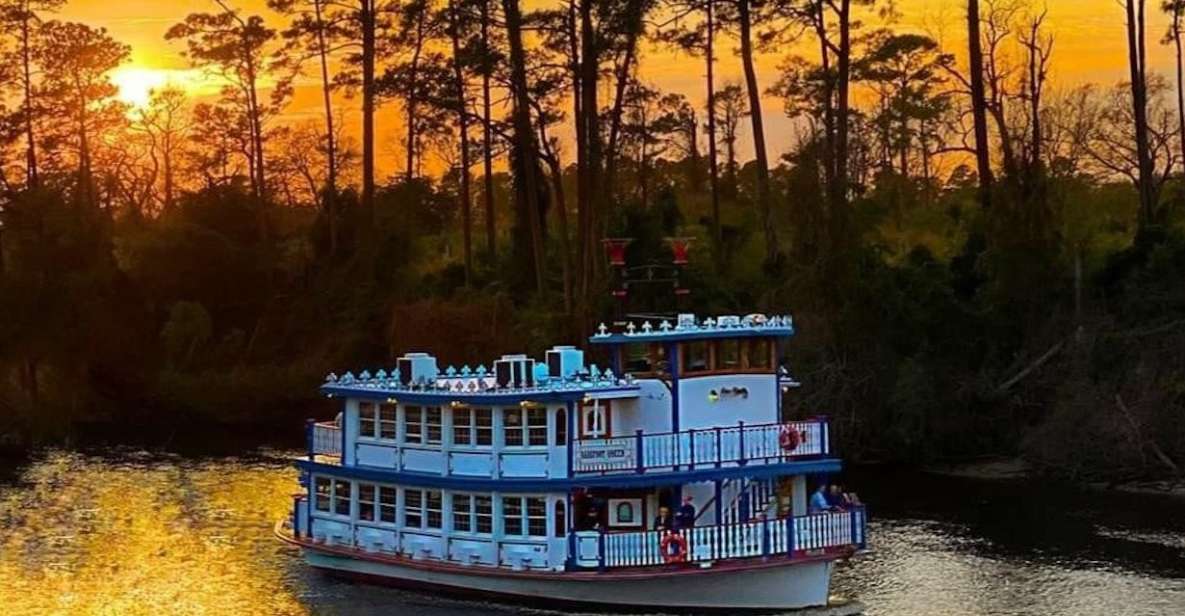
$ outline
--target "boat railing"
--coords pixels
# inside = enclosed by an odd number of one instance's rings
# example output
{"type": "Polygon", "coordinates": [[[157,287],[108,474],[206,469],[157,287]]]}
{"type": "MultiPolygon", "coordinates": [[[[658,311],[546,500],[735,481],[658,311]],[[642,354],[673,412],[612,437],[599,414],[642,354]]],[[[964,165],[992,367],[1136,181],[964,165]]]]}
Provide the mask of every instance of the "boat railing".
{"type": "Polygon", "coordinates": [[[306,436],[308,448],[308,454],[310,458],[318,455],[341,456],[343,443],[342,429],[334,422],[314,422],[310,420],[306,427],[306,436]]]}
{"type": "Polygon", "coordinates": [[[645,433],[639,430],[634,435],[576,440],[573,461],[574,472],[646,472],[660,470],[676,470],[778,462],[795,458],[829,455],[829,423],[824,417],[801,421],[745,425],[743,421],[734,426],[722,426],[673,432],[645,433]]]}
{"type": "Polygon", "coordinates": [[[686,544],[685,553],[680,562],[704,562],[743,558],[766,557],[795,558],[844,550],[863,550],[866,546],[867,513],[862,505],[843,511],[826,512],[786,518],[762,518],[741,523],[694,527],[677,531],[644,531],[601,533],[581,539],[597,541],[597,566],[604,568],[639,567],[669,564],[671,560],[664,556],[663,541],[668,534],[678,534],[686,544]]]}

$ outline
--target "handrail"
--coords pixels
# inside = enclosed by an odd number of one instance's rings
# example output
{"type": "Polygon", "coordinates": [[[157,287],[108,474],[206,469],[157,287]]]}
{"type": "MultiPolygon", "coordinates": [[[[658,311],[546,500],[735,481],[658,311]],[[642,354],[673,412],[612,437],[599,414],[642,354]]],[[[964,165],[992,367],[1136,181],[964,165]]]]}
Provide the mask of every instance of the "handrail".
{"type": "Polygon", "coordinates": [[[630,567],[664,565],[668,562],[663,556],[661,542],[666,533],[677,533],[683,537],[687,545],[683,560],[691,563],[742,558],[780,556],[793,559],[801,555],[865,549],[867,538],[867,513],[862,505],[843,511],[819,513],[802,516],[781,518],[761,518],[746,522],[693,527],[675,531],[652,530],[600,533],[597,538],[604,550],[600,560],[603,567],[630,567]]]}
{"type": "Polygon", "coordinates": [[[614,472],[631,471],[642,473],[653,470],[691,470],[698,467],[778,462],[790,458],[826,455],[830,453],[827,418],[820,418],[782,423],[747,424],[740,422],[734,426],[716,426],[699,429],[650,433],[637,432],[632,436],[617,436],[574,441],[574,472],[614,472]],[[786,430],[792,430],[797,436],[793,445],[785,443],[786,430]]]}

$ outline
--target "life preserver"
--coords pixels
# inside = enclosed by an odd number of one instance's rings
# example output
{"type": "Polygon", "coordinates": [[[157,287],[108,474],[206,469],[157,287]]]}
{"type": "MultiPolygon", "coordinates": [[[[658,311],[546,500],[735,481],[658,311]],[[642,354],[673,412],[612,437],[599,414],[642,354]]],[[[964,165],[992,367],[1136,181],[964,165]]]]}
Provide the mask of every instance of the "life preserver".
{"type": "Polygon", "coordinates": [[[787,424],[782,426],[779,436],[779,444],[782,449],[787,452],[793,452],[801,443],[802,437],[798,430],[787,424]]]}
{"type": "Polygon", "coordinates": [[[686,561],[688,549],[688,544],[686,539],[680,533],[674,532],[667,532],[660,541],[660,550],[665,563],[680,563],[686,561]]]}

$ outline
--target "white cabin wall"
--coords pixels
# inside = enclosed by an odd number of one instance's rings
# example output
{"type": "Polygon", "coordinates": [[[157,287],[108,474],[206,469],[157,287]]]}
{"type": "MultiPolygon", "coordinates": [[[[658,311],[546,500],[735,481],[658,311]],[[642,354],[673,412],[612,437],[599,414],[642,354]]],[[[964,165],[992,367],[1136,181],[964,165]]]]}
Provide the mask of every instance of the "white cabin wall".
{"type": "Polygon", "coordinates": [[[637,398],[612,400],[613,414],[611,430],[614,436],[631,436],[639,429],[647,433],[657,433],[671,431],[671,392],[664,383],[656,379],[643,379],[636,382],[640,389],[637,398]]]}
{"type": "Polygon", "coordinates": [[[735,426],[739,420],[749,424],[776,423],[779,419],[777,377],[772,374],[729,374],[684,378],[679,380],[680,430],[698,429],[719,426],[735,426]],[[747,399],[737,395],[720,395],[716,402],[709,401],[709,394],[713,389],[718,393],[724,388],[735,388],[742,387],[748,390],[747,399]]]}

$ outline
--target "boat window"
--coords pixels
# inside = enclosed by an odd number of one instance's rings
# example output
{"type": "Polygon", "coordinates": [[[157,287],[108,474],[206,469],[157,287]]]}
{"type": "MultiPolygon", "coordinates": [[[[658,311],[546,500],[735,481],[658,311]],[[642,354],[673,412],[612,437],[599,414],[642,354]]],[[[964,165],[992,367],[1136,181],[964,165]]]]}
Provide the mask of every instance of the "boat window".
{"type": "Polygon", "coordinates": [[[467,445],[490,446],[492,439],[492,423],[491,410],[487,408],[478,408],[458,407],[452,409],[453,417],[453,443],[457,445],[467,445]]]}
{"type": "Polygon", "coordinates": [[[442,492],[438,490],[426,490],[426,516],[427,528],[440,529],[442,525],[443,505],[442,492]]]}
{"type": "Polygon", "coordinates": [[[760,370],[767,371],[772,369],[773,355],[771,341],[764,339],[751,339],[745,346],[745,356],[746,368],[750,370],[760,370]]]}
{"type": "Polygon", "coordinates": [[[608,435],[610,426],[609,425],[608,402],[602,402],[595,399],[592,403],[584,405],[582,411],[581,438],[601,438],[608,435]]]}
{"type": "Polygon", "coordinates": [[[328,512],[332,510],[332,479],[318,476],[314,482],[314,505],[316,510],[321,511],[328,512]]]}
{"type": "Polygon", "coordinates": [[[493,512],[492,497],[488,495],[476,495],[474,501],[474,508],[476,519],[476,527],[478,533],[489,534],[493,532],[493,512]]]}
{"type": "Polygon", "coordinates": [[[453,526],[452,530],[458,532],[472,532],[473,528],[472,523],[473,496],[466,494],[453,494],[452,499],[452,511],[453,526]]]}
{"type": "Polygon", "coordinates": [[[379,491],[379,521],[387,523],[396,523],[397,519],[397,488],[389,486],[380,486],[379,491]]]}
{"type": "Polygon", "coordinates": [[[423,408],[418,406],[406,406],[404,409],[404,443],[421,444],[424,442],[423,417],[423,408]]]}
{"type": "Polygon", "coordinates": [[[409,528],[420,528],[423,526],[424,502],[423,491],[418,489],[404,489],[404,522],[403,526],[409,528]]]}
{"type": "Polygon", "coordinates": [[[492,533],[492,501],[489,495],[455,493],[452,498],[453,530],[457,532],[488,534],[492,533]]]}
{"type": "Polygon", "coordinates": [[[558,447],[567,445],[567,412],[566,408],[560,408],[555,411],[555,440],[554,445],[558,447]]]}
{"type": "Polygon", "coordinates": [[[334,512],[338,515],[350,515],[351,485],[349,481],[334,479],[334,512]]]}
{"type": "Polygon", "coordinates": [[[503,497],[503,534],[510,536],[519,536],[523,535],[523,505],[522,498],[518,497],[503,497]]]}
{"type": "Polygon", "coordinates": [[[716,361],[715,369],[720,370],[736,370],[741,368],[741,341],[738,339],[725,339],[717,342],[716,351],[716,361]]]}
{"type": "Polygon", "coordinates": [[[376,408],[374,404],[367,402],[361,402],[359,405],[359,437],[374,437],[376,433],[376,408]]]}
{"type": "Polygon", "coordinates": [[[375,484],[363,483],[359,483],[359,492],[358,501],[359,509],[358,516],[360,521],[374,521],[378,489],[375,484]]]}
{"type": "Polygon", "coordinates": [[[411,528],[422,528],[437,529],[441,528],[442,516],[442,493],[438,490],[424,490],[407,488],[404,492],[404,526],[411,528]]]}
{"type": "Polygon", "coordinates": [[[503,497],[503,531],[506,536],[530,536],[547,537],[546,500],[540,497],[516,497],[503,497]]]}
{"type": "Polygon", "coordinates": [[[562,500],[557,500],[555,503],[554,530],[554,537],[565,537],[567,532],[566,511],[566,503],[562,500]]]}
{"type": "Polygon", "coordinates": [[[623,346],[625,372],[652,372],[654,368],[650,350],[650,345],[645,343],[631,343],[623,346]]]}
{"type": "Polygon", "coordinates": [[[681,363],[682,371],[684,375],[700,372],[704,372],[710,370],[710,362],[709,347],[707,341],[694,341],[681,344],[681,363]]]}
{"type": "Polygon", "coordinates": [[[526,499],[527,503],[528,527],[528,535],[534,536],[547,537],[547,522],[546,501],[542,498],[530,497],[526,499]]]}
{"type": "Polygon", "coordinates": [[[442,435],[441,420],[442,412],[439,407],[431,407],[425,409],[425,429],[426,443],[440,445],[442,441],[442,435]]]}
{"type": "Polygon", "coordinates": [[[548,442],[547,437],[547,411],[543,408],[508,408],[504,410],[504,444],[509,447],[526,445],[537,446],[546,446],[548,442]]]}
{"type": "Polygon", "coordinates": [[[397,419],[396,406],[392,404],[381,404],[379,407],[378,426],[379,432],[378,437],[382,439],[396,440],[396,431],[397,419]]]}

